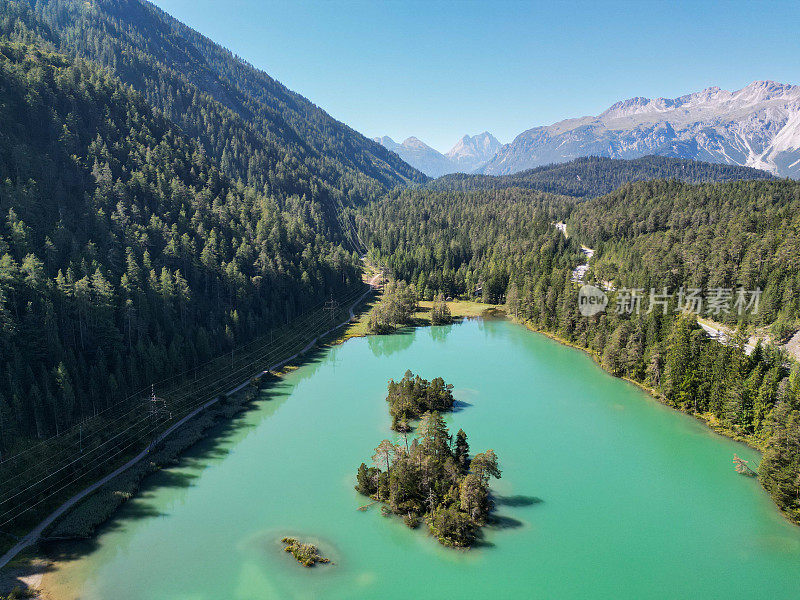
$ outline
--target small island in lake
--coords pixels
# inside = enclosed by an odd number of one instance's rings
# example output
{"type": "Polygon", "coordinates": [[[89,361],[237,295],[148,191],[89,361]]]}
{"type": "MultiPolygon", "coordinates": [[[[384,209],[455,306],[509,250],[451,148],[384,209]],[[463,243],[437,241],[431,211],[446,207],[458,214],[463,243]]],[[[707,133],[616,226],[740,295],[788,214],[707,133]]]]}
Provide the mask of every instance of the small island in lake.
{"type": "Polygon", "coordinates": [[[392,418],[392,429],[401,432],[410,432],[409,420],[420,419],[425,412],[444,412],[453,410],[454,400],[451,390],[454,386],[446,384],[441,377],[435,378],[430,382],[407,370],[403,378],[398,383],[391,379],[388,384],[388,394],[386,400],[389,404],[389,411],[392,418]]]}
{"type": "Polygon", "coordinates": [[[297,561],[304,566],[311,567],[318,563],[330,563],[330,559],[324,557],[320,554],[319,550],[315,545],[301,542],[295,538],[289,537],[284,537],[281,541],[285,546],[284,551],[292,554],[297,561]]]}
{"type": "Polygon", "coordinates": [[[468,547],[475,541],[480,527],[484,526],[493,507],[489,491],[489,479],[501,477],[497,456],[491,449],[470,458],[467,437],[463,430],[459,430],[454,440],[437,408],[453,407],[452,386],[445,385],[441,378],[434,379],[430,384],[408,372],[401,382],[390,381],[388,400],[394,428],[404,433],[404,444],[393,444],[388,438],[379,444],[372,459],[375,466],[369,467],[363,462],[358,469],[356,491],[382,503],[384,513],[400,515],[409,527],[415,528],[424,520],[432,533],[443,545],[454,547],[468,547]],[[408,442],[408,419],[420,411],[420,407],[425,407],[412,442],[408,442]]]}

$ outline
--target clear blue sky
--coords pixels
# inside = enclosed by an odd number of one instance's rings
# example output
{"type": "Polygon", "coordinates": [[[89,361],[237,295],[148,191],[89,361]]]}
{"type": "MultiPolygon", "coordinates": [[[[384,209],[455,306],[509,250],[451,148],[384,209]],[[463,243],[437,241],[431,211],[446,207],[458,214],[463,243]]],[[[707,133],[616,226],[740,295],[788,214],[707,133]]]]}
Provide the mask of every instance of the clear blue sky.
{"type": "Polygon", "coordinates": [[[619,100],[635,96],[672,97],[714,86],[736,90],[755,80],[769,79],[800,85],[800,2],[612,2],[328,2],[249,0],[155,0],[156,5],[226,47],[367,136],[388,135],[400,142],[411,134],[444,152],[462,135],[490,131],[503,143],[529,128],[567,118],[598,113],[619,100]]]}

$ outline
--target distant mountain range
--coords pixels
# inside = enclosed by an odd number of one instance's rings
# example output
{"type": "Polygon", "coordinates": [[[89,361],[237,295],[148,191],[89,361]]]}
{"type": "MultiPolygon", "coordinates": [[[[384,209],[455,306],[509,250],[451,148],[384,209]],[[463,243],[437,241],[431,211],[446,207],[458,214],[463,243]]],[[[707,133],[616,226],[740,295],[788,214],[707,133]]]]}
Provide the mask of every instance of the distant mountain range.
{"type": "Polygon", "coordinates": [[[453,167],[448,158],[442,154],[415,137],[409,137],[399,144],[387,136],[372,138],[378,143],[395,153],[404,161],[430,177],[438,177],[453,172],[453,167]]]}
{"type": "Polygon", "coordinates": [[[410,165],[429,176],[436,177],[455,172],[471,173],[489,161],[503,145],[487,131],[474,136],[465,135],[445,154],[440,153],[417,138],[412,136],[400,143],[396,142],[387,136],[372,138],[377,142],[394,152],[410,165]]]}
{"type": "Polygon", "coordinates": [[[714,87],[674,99],[633,98],[615,104],[600,115],[565,120],[552,125],[530,129],[518,135],[510,144],[504,145],[488,163],[476,170],[480,173],[498,175],[509,174],[541,165],[565,162],[581,156],[601,156],[615,158],[635,158],[651,154],[759,168],[784,177],[800,178],[800,87],[768,81],[759,81],[733,92],[714,87]]]}

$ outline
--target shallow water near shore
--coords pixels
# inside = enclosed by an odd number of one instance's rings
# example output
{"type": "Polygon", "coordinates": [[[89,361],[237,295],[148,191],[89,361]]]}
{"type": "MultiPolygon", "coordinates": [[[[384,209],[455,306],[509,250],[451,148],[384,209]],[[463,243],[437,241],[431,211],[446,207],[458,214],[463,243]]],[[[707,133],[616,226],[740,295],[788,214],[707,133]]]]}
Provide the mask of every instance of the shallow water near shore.
{"type": "Polygon", "coordinates": [[[178,465],[152,476],[94,541],[55,546],[56,571],[45,575],[44,586],[54,598],[92,600],[192,600],[298,598],[727,598],[800,598],[800,529],[785,521],[755,480],[738,475],[732,467],[733,453],[758,464],[758,453],[714,434],[697,421],[662,406],[634,386],[605,374],[588,356],[504,320],[473,320],[451,326],[414,329],[390,336],[358,338],[329,349],[265,390],[256,406],[189,451],[178,465]],[[399,519],[382,517],[378,505],[359,511],[369,500],[353,490],[356,468],[383,438],[391,437],[385,396],[387,379],[402,377],[407,368],[429,379],[439,375],[454,385],[459,407],[447,419],[453,431],[466,430],[473,453],[493,447],[500,459],[504,477],[493,483],[497,520],[479,546],[465,552],[442,548],[421,528],[410,531],[399,519]],[[307,569],[295,563],[278,542],[285,534],[309,540],[336,564],[307,569]]]}

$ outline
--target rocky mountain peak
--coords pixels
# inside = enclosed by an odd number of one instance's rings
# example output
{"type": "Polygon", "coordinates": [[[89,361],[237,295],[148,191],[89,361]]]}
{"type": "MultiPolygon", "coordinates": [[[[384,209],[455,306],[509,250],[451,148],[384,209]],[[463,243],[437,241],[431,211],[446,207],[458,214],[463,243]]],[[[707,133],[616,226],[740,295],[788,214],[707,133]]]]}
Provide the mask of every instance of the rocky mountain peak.
{"type": "Polygon", "coordinates": [[[485,131],[474,136],[464,135],[445,156],[429,146],[415,136],[411,136],[405,139],[400,145],[387,136],[372,138],[394,152],[404,160],[429,176],[436,177],[449,173],[458,172],[470,173],[491,159],[502,145],[491,133],[485,131]]]}
{"type": "Polygon", "coordinates": [[[655,154],[760,168],[781,176],[800,178],[800,86],[766,80],[753,82],[738,91],[727,91],[716,86],[675,98],[656,98],[634,97],[615,103],[600,115],[567,120],[545,127],[537,127],[522,133],[510,144],[503,147],[479,172],[490,174],[506,174],[546,164],[564,162],[583,156],[595,155],[616,158],[635,158],[649,154],[655,154]]]}

